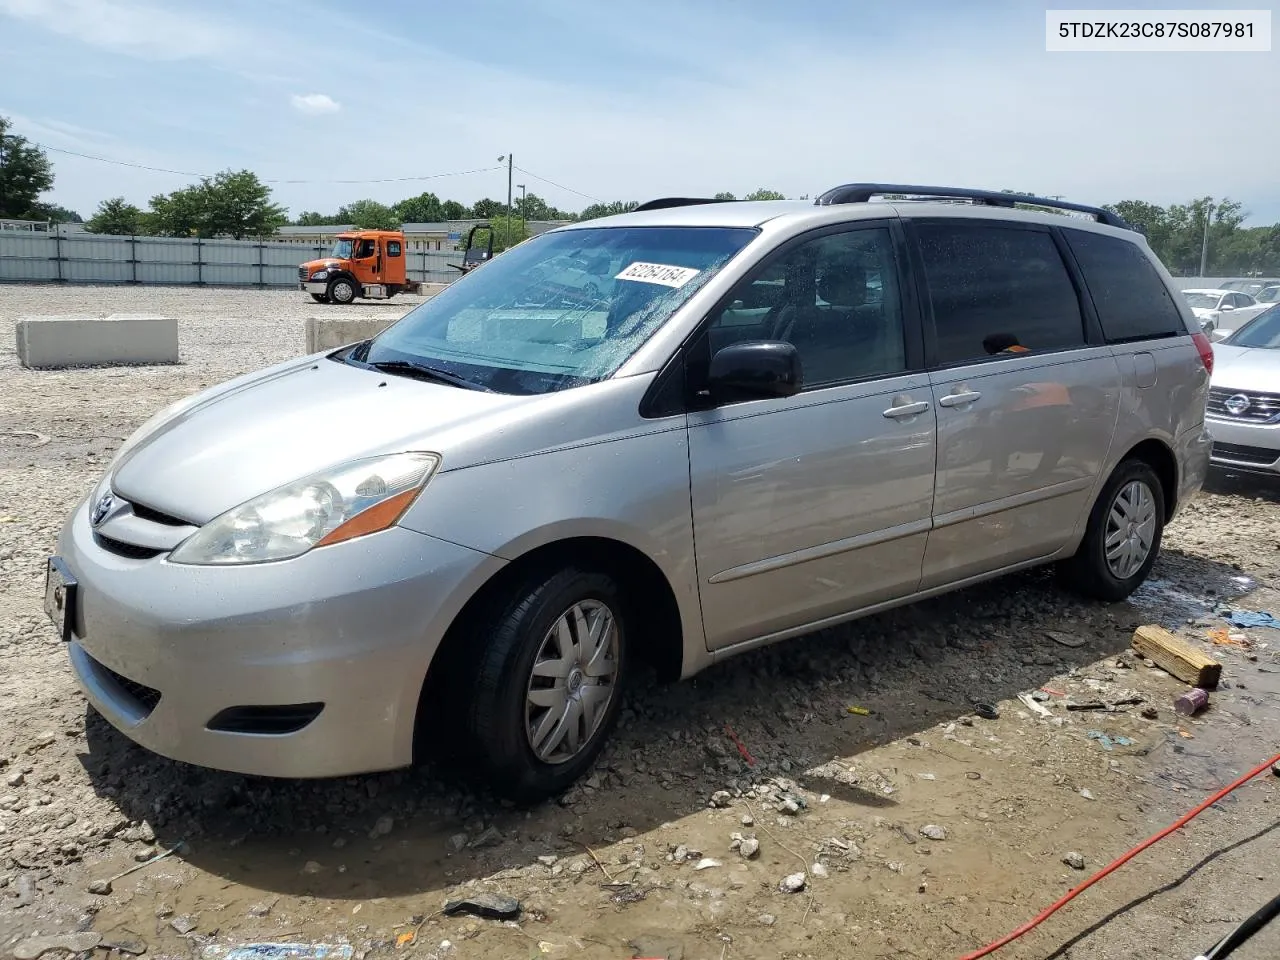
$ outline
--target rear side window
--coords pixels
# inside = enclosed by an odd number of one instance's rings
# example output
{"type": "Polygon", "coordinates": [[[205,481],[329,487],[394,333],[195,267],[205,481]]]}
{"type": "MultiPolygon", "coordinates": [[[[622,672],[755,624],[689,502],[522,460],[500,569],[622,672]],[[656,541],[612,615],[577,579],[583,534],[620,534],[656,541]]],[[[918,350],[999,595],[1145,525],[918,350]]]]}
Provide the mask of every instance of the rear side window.
{"type": "Polygon", "coordinates": [[[1078,295],[1052,236],[1047,232],[985,222],[955,221],[917,223],[916,229],[933,311],[937,363],[947,366],[1000,356],[1053,351],[1080,347],[1086,344],[1078,295]]]}
{"type": "Polygon", "coordinates": [[[1067,229],[1064,233],[1081,270],[1098,314],[1107,342],[1124,342],[1181,335],[1187,332],[1184,321],[1164,283],[1144,252],[1135,244],[1120,238],[1078,230],[1067,229]]]}
{"type": "Polygon", "coordinates": [[[388,257],[393,258],[399,257],[401,254],[401,243],[395,239],[387,242],[387,251],[388,257]]]}

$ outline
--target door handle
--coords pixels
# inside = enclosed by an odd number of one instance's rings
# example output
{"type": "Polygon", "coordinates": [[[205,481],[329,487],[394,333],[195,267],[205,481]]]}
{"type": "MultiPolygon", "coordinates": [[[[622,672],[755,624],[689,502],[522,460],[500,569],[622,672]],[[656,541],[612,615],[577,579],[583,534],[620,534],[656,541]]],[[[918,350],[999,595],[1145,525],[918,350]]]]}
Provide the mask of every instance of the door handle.
{"type": "Polygon", "coordinates": [[[887,418],[896,419],[906,418],[918,415],[926,411],[930,405],[927,402],[921,401],[892,406],[883,411],[882,415],[887,418]]]}
{"type": "Polygon", "coordinates": [[[939,406],[948,407],[957,407],[973,403],[981,397],[981,393],[974,391],[967,391],[965,392],[948,394],[938,398],[937,402],[939,406]]]}

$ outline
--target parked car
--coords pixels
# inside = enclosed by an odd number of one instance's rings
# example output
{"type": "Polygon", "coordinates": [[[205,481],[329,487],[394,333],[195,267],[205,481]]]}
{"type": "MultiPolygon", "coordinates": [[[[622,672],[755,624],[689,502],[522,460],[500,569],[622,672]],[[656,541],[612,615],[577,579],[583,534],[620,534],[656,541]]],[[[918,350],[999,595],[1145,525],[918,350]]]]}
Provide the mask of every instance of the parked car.
{"type": "Polygon", "coordinates": [[[1272,284],[1263,288],[1255,295],[1254,299],[1261,304],[1272,304],[1280,302],[1280,284],[1272,284]]]}
{"type": "Polygon", "coordinates": [[[197,765],[281,777],[337,776],[402,767],[434,747],[454,751],[503,791],[523,800],[562,791],[594,762],[642,661],[678,678],[744,651],[1035,565],[1055,563],[1065,583],[1086,596],[1115,602],[1140,586],[1157,558],[1164,526],[1200,488],[1210,460],[1204,417],[1213,349],[1142,236],[1109,211],[1059,201],[949,188],[851,184],[808,202],[653,201],[626,215],[568,225],[531,239],[462,278],[370,340],[280,364],[198,393],[159,413],[128,439],[88,497],[70,513],[48,567],[46,602],[86,698],[111,723],[145,748],[197,765]],[[622,263],[595,309],[519,305],[538,272],[566,255],[622,263]],[[1073,217],[1013,208],[1014,200],[1078,214],[1073,217]],[[921,202],[876,200],[888,194],[922,195],[921,202]]]}
{"type": "Polygon", "coordinates": [[[1254,296],[1262,289],[1268,286],[1280,284],[1280,278],[1237,278],[1222,282],[1218,288],[1239,292],[1254,296]]]}
{"type": "Polygon", "coordinates": [[[1210,431],[1213,437],[1212,463],[1217,466],[1246,471],[1280,474],[1280,305],[1276,305],[1243,326],[1215,347],[1216,358],[1207,408],[1210,431]]]}
{"type": "Polygon", "coordinates": [[[1266,307],[1257,303],[1252,297],[1246,294],[1224,289],[1193,288],[1181,290],[1206,335],[1223,326],[1232,330],[1263,311],[1266,307]]]}

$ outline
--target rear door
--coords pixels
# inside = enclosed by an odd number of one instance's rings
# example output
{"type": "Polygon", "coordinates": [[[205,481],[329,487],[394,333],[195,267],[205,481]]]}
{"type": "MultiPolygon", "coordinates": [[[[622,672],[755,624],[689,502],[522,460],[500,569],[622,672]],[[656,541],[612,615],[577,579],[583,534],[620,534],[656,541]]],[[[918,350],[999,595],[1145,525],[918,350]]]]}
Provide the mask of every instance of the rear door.
{"type": "Polygon", "coordinates": [[[931,531],[923,563],[922,590],[1052,555],[1070,540],[1109,450],[1119,402],[1119,371],[1110,350],[1090,331],[1077,286],[1054,232],[1046,226],[957,216],[909,222],[926,289],[926,336],[932,395],[938,418],[938,459],[931,531]]]}
{"type": "Polygon", "coordinates": [[[803,366],[803,391],[794,397],[744,401],[689,413],[690,471],[696,559],[708,646],[713,649],[766,637],[914,591],[919,581],[933,491],[935,428],[913,290],[904,282],[902,237],[897,221],[878,221],[820,231],[790,242],[749,275],[710,318],[689,351],[688,381],[695,396],[713,350],[741,340],[780,339],[795,343],[803,366]]]}

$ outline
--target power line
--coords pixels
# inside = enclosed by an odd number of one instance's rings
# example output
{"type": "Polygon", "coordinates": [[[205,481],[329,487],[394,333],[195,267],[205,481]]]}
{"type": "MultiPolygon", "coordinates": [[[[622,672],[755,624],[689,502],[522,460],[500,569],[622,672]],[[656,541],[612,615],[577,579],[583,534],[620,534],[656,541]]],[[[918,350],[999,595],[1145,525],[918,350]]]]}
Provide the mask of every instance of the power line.
{"type": "Polygon", "coordinates": [[[528,176],[562,190],[599,203],[605,202],[599,198],[565,186],[556,182],[540,176],[522,167],[516,166],[515,168],[528,176]]]}

